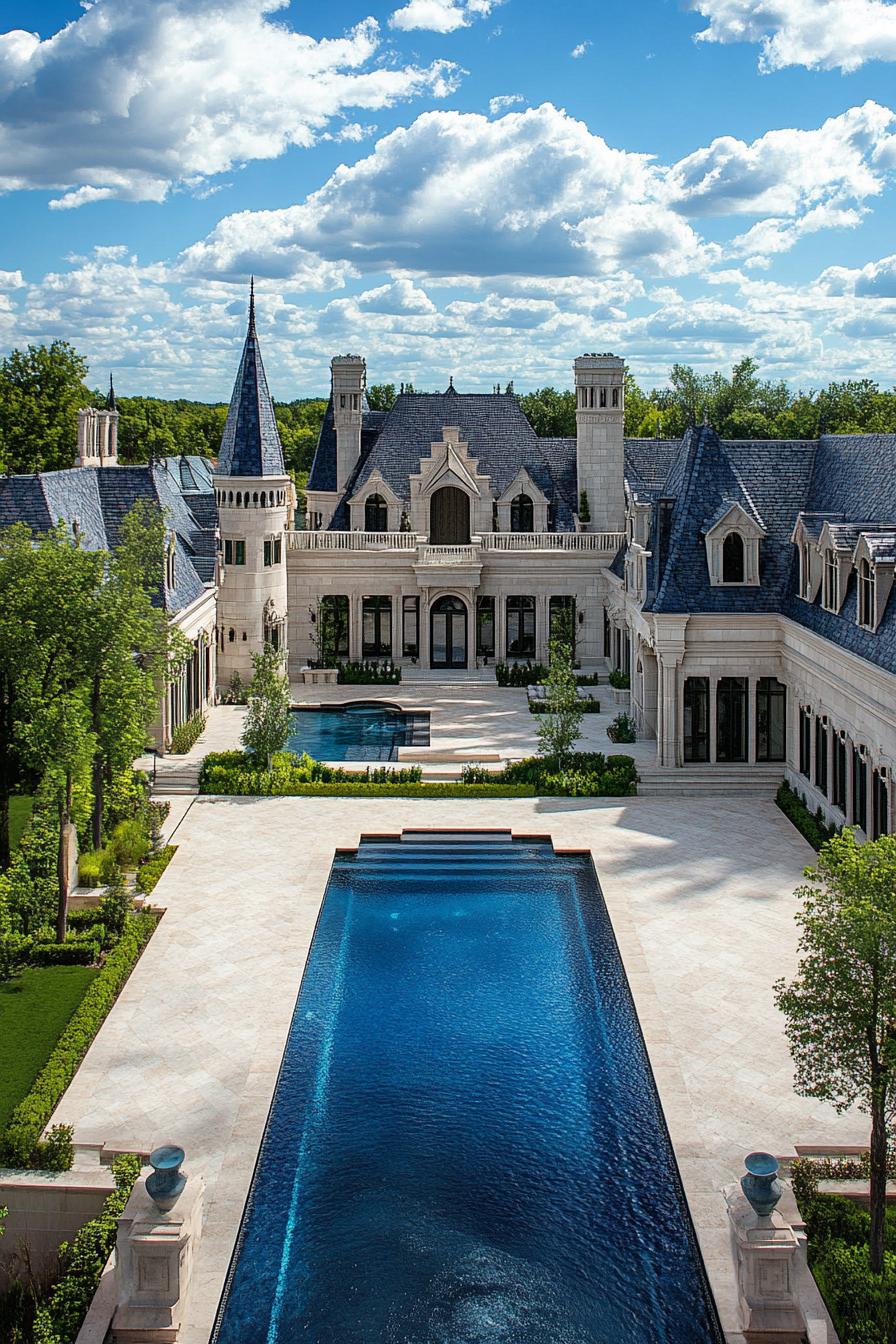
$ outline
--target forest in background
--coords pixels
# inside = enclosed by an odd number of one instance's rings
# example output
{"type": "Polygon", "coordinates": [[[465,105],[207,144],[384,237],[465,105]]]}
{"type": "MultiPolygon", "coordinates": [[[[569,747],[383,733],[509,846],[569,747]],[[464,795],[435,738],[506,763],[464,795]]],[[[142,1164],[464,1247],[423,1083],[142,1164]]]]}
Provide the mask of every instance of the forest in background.
{"type": "MultiPolygon", "coordinates": [[[[823,433],[896,433],[896,389],[883,389],[873,380],[836,381],[819,390],[793,392],[785,382],[760,378],[756,361],[746,357],[729,373],[701,374],[685,364],[672,365],[667,386],[645,392],[630,373],[626,373],[625,434],[630,437],[679,438],[690,423],[710,422],[722,438],[811,439],[823,433]]],[[[105,393],[88,388],[88,361],[65,341],[13,351],[0,362],[0,474],[61,469],[73,465],[77,433],[77,411],[82,405],[105,405],[105,393]]],[[[138,396],[118,396],[120,461],[128,464],[183,452],[216,457],[227,413],[227,404],[138,396]]],[[[287,467],[301,493],[304,489],[327,403],[325,398],[304,398],[274,404],[287,467]]],[[[518,396],[521,407],[539,437],[575,437],[575,392],[545,387],[518,396]]],[[[393,383],[371,385],[367,396],[372,409],[389,410],[398,392],[393,383]]]]}

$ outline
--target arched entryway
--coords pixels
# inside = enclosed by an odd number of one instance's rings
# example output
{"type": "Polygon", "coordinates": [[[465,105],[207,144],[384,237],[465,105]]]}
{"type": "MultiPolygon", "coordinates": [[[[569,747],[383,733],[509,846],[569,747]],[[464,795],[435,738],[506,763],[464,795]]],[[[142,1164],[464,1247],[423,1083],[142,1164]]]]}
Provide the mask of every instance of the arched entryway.
{"type": "Polygon", "coordinates": [[[434,492],[430,501],[430,517],[429,540],[432,545],[467,545],[470,540],[470,504],[469,497],[457,487],[445,486],[434,492]]]}
{"type": "Polygon", "coordinates": [[[445,596],[433,603],[431,610],[431,628],[430,661],[432,668],[444,668],[463,669],[467,667],[467,608],[462,600],[454,596],[445,596]]]}

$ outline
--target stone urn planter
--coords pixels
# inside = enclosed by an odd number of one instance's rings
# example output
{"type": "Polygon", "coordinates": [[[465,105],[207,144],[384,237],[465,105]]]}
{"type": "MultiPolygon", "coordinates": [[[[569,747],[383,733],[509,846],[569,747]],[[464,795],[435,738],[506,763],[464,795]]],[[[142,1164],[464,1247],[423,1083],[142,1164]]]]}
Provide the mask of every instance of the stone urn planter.
{"type": "Polygon", "coordinates": [[[746,1171],[740,1182],[744,1196],[760,1219],[768,1219],[778,1203],[783,1192],[783,1188],[777,1177],[779,1166],[777,1159],[771,1154],[765,1152],[758,1151],[749,1153],[744,1160],[746,1171]]]}

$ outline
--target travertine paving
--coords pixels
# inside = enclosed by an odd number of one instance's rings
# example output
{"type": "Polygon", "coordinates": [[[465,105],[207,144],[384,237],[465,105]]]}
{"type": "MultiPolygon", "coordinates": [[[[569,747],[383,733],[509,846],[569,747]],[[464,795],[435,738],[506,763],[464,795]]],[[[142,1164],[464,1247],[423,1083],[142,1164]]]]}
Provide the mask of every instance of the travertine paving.
{"type": "Polygon", "coordinates": [[[735,1338],[734,1280],[721,1186],[740,1175],[743,1153],[758,1147],[785,1154],[797,1142],[866,1140],[866,1120],[793,1095],[789,1055],[770,985],[795,967],[794,888],[813,853],[772,803],[721,797],[709,799],[638,798],[621,800],[196,799],[177,829],[178,852],[155,892],[168,912],[54,1117],[74,1124],[78,1137],[153,1144],[174,1139],[188,1150],[187,1168],[204,1174],[207,1184],[207,1220],[183,1344],[207,1342],[255,1160],[304,964],[335,847],[354,847],[363,832],[396,833],[403,827],[498,829],[550,835],[556,846],[591,849],[625,963],[697,1231],[726,1329],[735,1338]]]}

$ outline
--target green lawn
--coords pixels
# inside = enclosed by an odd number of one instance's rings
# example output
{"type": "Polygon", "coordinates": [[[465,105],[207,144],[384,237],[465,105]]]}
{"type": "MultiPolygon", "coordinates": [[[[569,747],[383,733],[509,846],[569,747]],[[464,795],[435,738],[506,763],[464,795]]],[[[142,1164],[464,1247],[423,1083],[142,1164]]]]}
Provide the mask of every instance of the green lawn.
{"type": "Polygon", "coordinates": [[[0,983],[0,1131],[6,1126],[13,1110],[26,1094],[51,1053],[60,1034],[80,1002],[87,988],[97,973],[97,968],[77,966],[29,967],[11,981],[0,983]]]}
{"type": "Polygon", "coordinates": [[[33,801],[31,796],[24,795],[22,796],[13,796],[10,801],[10,849],[14,852],[30,819],[33,801]]]}

